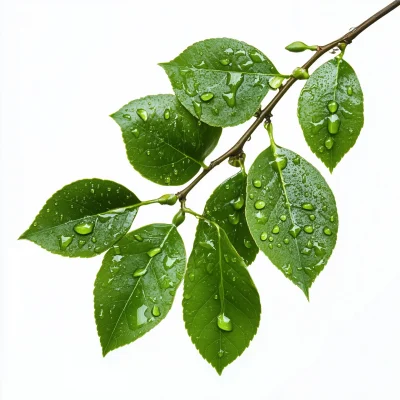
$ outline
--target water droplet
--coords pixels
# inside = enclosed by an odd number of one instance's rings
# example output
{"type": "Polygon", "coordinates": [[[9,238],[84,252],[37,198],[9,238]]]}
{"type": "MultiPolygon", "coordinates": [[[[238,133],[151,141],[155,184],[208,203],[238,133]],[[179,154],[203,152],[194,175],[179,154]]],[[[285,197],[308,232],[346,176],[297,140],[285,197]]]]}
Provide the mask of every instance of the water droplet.
{"type": "Polygon", "coordinates": [[[152,308],[151,312],[153,316],[157,317],[161,315],[161,313],[159,307],[156,305],[155,304],[152,308]]]}
{"type": "Polygon", "coordinates": [[[214,264],[212,263],[208,263],[206,267],[207,272],[211,275],[213,273],[214,269],[214,264]]]}
{"type": "Polygon", "coordinates": [[[305,232],[309,234],[313,233],[314,230],[312,226],[311,225],[307,225],[303,228],[305,232]]]}
{"type": "Polygon", "coordinates": [[[292,275],[292,268],[291,264],[284,264],[282,268],[285,275],[289,276],[292,275]]]}
{"type": "Polygon", "coordinates": [[[93,232],[94,224],[90,222],[83,222],[74,226],[74,228],[73,228],[75,232],[81,235],[87,235],[93,232]]]}
{"type": "Polygon", "coordinates": [[[252,247],[252,244],[250,240],[244,239],[244,246],[249,249],[252,247]]]}
{"type": "Polygon", "coordinates": [[[234,212],[234,213],[229,215],[228,218],[229,222],[233,225],[237,225],[238,224],[240,220],[240,216],[238,212],[234,212]]]}
{"type": "Polygon", "coordinates": [[[254,197],[254,196],[251,192],[249,195],[250,200],[251,199],[255,198],[254,197]]]}
{"type": "Polygon", "coordinates": [[[150,250],[147,253],[149,257],[153,257],[160,253],[161,252],[161,248],[154,248],[150,250]]]}
{"type": "Polygon", "coordinates": [[[328,118],[328,129],[329,133],[333,134],[337,134],[339,130],[340,124],[341,122],[339,116],[336,114],[330,114],[328,118]]]}
{"type": "Polygon", "coordinates": [[[129,114],[123,114],[123,118],[130,120],[131,119],[131,115],[129,114]]]}
{"type": "Polygon", "coordinates": [[[254,206],[255,206],[256,209],[261,210],[261,209],[265,208],[266,203],[264,201],[260,200],[259,200],[257,201],[256,201],[254,206]]]}
{"type": "Polygon", "coordinates": [[[240,73],[236,72],[229,72],[227,75],[227,84],[230,88],[230,92],[226,93],[223,93],[222,96],[226,102],[229,107],[233,108],[236,104],[236,95],[237,91],[243,82],[244,80],[244,75],[240,73]]]}
{"type": "Polygon", "coordinates": [[[195,274],[192,272],[188,274],[190,281],[194,281],[195,277],[195,274]]]}
{"type": "Polygon", "coordinates": [[[324,255],[326,251],[324,247],[319,244],[320,243],[315,242],[314,244],[314,248],[315,256],[316,254],[319,258],[320,257],[324,255]]]}
{"type": "Polygon", "coordinates": [[[214,94],[210,92],[206,92],[204,93],[200,96],[200,99],[205,102],[209,102],[214,96],[214,94]]]}
{"type": "Polygon", "coordinates": [[[150,154],[150,150],[146,150],[146,155],[149,156],[150,156],[151,152],[150,154]]]}
{"type": "Polygon", "coordinates": [[[287,218],[286,215],[281,215],[280,218],[281,221],[286,221],[287,218]]]}
{"type": "Polygon", "coordinates": [[[91,239],[92,242],[95,243],[96,243],[97,240],[96,237],[93,236],[91,239]]]}
{"type": "Polygon", "coordinates": [[[135,241],[136,239],[137,241],[142,242],[143,240],[143,238],[138,234],[134,234],[135,241]]]}
{"type": "Polygon", "coordinates": [[[176,258],[172,258],[168,256],[166,256],[163,261],[163,264],[166,269],[171,269],[177,260],[176,258]]]}
{"type": "Polygon", "coordinates": [[[184,299],[188,300],[189,299],[193,296],[192,295],[188,293],[185,293],[184,295],[184,299]]]}
{"type": "Polygon", "coordinates": [[[222,313],[218,316],[217,323],[218,326],[221,330],[229,332],[232,331],[233,328],[231,320],[225,315],[222,313]]]}
{"type": "Polygon", "coordinates": [[[147,272],[147,268],[139,268],[135,270],[133,274],[134,277],[140,277],[146,274],[147,272]]]}
{"type": "Polygon", "coordinates": [[[230,63],[229,59],[223,59],[219,60],[220,64],[224,66],[230,65],[228,64],[230,63]]]}
{"type": "Polygon", "coordinates": [[[275,77],[271,77],[268,82],[270,87],[275,90],[276,89],[277,89],[281,86],[283,82],[286,78],[285,77],[277,76],[273,76],[275,77]]]}
{"type": "Polygon", "coordinates": [[[284,170],[287,165],[287,157],[283,155],[277,155],[275,159],[271,163],[274,170],[278,172],[284,170]]]}
{"type": "Polygon", "coordinates": [[[289,243],[289,239],[287,238],[285,238],[284,241],[285,244],[288,244],[289,243]]]}
{"type": "Polygon", "coordinates": [[[334,222],[335,220],[334,216],[332,215],[330,218],[330,222],[334,222]]]}
{"type": "Polygon", "coordinates": [[[275,225],[272,230],[272,233],[277,234],[280,232],[280,229],[278,225],[275,225]]]}
{"type": "Polygon", "coordinates": [[[249,53],[249,55],[251,59],[254,63],[259,63],[264,61],[264,58],[262,54],[256,50],[251,50],[249,53]]]}
{"type": "Polygon", "coordinates": [[[202,115],[202,107],[200,103],[196,101],[193,100],[192,103],[196,116],[200,119],[202,115]]]}
{"type": "Polygon", "coordinates": [[[164,178],[164,182],[167,184],[169,184],[171,180],[172,179],[168,176],[164,178]]]}
{"type": "Polygon", "coordinates": [[[312,242],[309,240],[306,245],[307,247],[311,249],[313,246],[312,242]]]}
{"type": "Polygon", "coordinates": [[[289,231],[290,235],[294,238],[298,238],[297,237],[299,234],[301,230],[301,228],[300,227],[296,225],[292,225],[289,231]]]}
{"type": "Polygon", "coordinates": [[[262,232],[260,236],[260,239],[263,241],[267,240],[268,236],[267,232],[262,232]]]}
{"type": "Polygon", "coordinates": [[[104,315],[104,311],[105,310],[101,309],[99,314],[99,318],[102,319],[103,319],[104,315]]]}
{"type": "Polygon", "coordinates": [[[86,241],[84,240],[79,240],[78,243],[78,247],[81,248],[86,244],[86,241]]]}
{"type": "Polygon", "coordinates": [[[350,96],[352,96],[353,92],[353,89],[350,85],[347,89],[347,94],[350,96]]]}
{"type": "Polygon", "coordinates": [[[68,249],[67,248],[71,243],[73,239],[74,238],[70,236],[66,236],[62,235],[59,237],[59,241],[60,249],[64,251],[64,250],[68,249]]]}
{"type": "Polygon", "coordinates": [[[147,111],[143,109],[138,109],[137,112],[138,116],[145,122],[147,121],[148,117],[147,111]]]}
{"type": "Polygon", "coordinates": [[[326,227],[323,229],[324,234],[328,236],[331,236],[332,234],[332,232],[330,228],[326,227]]]}
{"type": "Polygon", "coordinates": [[[170,118],[170,110],[168,109],[167,108],[164,112],[164,119],[167,120],[170,118]]]}
{"type": "Polygon", "coordinates": [[[322,208],[323,211],[326,211],[327,210],[327,206],[325,204],[322,208]]]}
{"type": "Polygon", "coordinates": [[[260,188],[262,185],[261,181],[259,180],[253,180],[253,186],[257,188],[260,188]]]}
{"type": "Polygon", "coordinates": [[[275,239],[271,236],[269,236],[268,240],[271,242],[275,241],[273,240],[275,239]]]}
{"type": "Polygon", "coordinates": [[[217,354],[219,358],[222,358],[224,354],[224,351],[221,349],[220,349],[217,354]]]}
{"type": "Polygon", "coordinates": [[[235,210],[239,210],[242,209],[243,206],[245,201],[243,196],[239,196],[239,197],[231,202],[232,205],[235,210]]]}
{"type": "Polygon", "coordinates": [[[310,203],[303,203],[302,206],[303,209],[306,210],[310,210],[310,211],[314,210],[314,206],[310,203]]]}
{"type": "Polygon", "coordinates": [[[326,148],[329,150],[333,147],[334,142],[332,138],[330,137],[329,137],[325,140],[325,144],[324,142],[326,148]]]}
{"type": "Polygon", "coordinates": [[[310,249],[306,247],[302,250],[301,249],[301,254],[308,255],[312,254],[311,253],[311,249],[310,249]]]}
{"type": "Polygon", "coordinates": [[[314,216],[316,215],[311,214],[310,216],[309,214],[309,219],[312,221],[314,221],[316,217],[314,216]]]}
{"type": "Polygon", "coordinates": [[[300,158],[301,157],[297,156],[293,159],[293,163],[296,165],[299,165],[300,163],[300,158]]]}
{"type": "Polygon", "coordinates": [[[338,103],[335,101],[330,101],[329,103],[328,101],[327,107],[330,113],[336,113],[336,112],[338,109],[338,103]]]}

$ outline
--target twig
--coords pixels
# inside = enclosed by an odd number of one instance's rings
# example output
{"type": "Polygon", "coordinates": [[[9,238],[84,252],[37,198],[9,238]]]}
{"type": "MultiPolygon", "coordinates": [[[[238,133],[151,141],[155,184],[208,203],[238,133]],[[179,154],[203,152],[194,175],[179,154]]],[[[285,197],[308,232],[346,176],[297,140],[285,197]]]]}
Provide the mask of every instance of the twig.
{"type": "MultiPolygon", "coordinates": [[[[272,116],[272,111],[280,100],[298,79],[291,77],[280,89],[275,96],[265,108],[256,114],[256,119],[253,123],[233,147],[216,159],[196,177],[189,185],[179,192],[176,195],[181,202],[186,200],[188,193],[213,169],[229,157],[237,155],[241,153],[245,144],[259,125],[265,120],[269,120],[272,116]]],[[[323,55],[330,50],[342,43],[349,44],[360,34],[370,26],[400,5],[400,0],[396,0],[391,3],[355,28],[338,39],[324,46],[318,46],[316,51],[313,55],[301,68],[307,69],[311,66],[323,55]]]]}

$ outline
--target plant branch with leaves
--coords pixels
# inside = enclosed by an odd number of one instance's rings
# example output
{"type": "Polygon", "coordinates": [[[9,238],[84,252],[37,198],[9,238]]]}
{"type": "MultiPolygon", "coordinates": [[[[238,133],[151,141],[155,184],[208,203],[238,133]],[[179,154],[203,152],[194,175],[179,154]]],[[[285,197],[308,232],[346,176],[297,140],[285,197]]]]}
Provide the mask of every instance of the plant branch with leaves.
{"type": "Polygon", "coordinates": [[[344,59],[346,47],[363,31],[400,5],[400,0],[393,2],[370,18],[335,41],[323,46],[293,42],[285,48],[291,52],[314,51],[312,57],[289,75],[280,73],[264,53],[250,45],[234,39],[209,39],[193,44],[170,62],[160,64],[169,77],[175,94],[153,95],[132,101],[110,116],[120,125],[129,162],[143,177],[159,185],[188,185],[176,194],[167,194],[155,199],[142,201],[128,189],[115,182],[99,179],[84,179],[65,186],[48,200],[27,231],[20,236],[55,254],[71,257],[93,257],[106,251],[94,285],[95,317],[103,354],[134,341],[156,326],[168,314],[180,283],[184,281],[183,316],[188,334],[202,356],[220,373],[246,349],[257,331],[261,315],[260,298],[248,268],[261,250],[284,275],[302,290],[308,299],[311,285],[326,265],[335,246],[338,230],[338,213],[333,193],[318,170],[297,154],[276,144],[271,121],[273,109],[297,80],[306,80],[298,101],[298,119],[309,147],[331,172],[355,143],[363,126],[363,92],[354,70],[344,59]],[[239,171],[218,186],[208,199],[202,215],[186,207],[187,195],[211,170],[227,159],[239,171]],[[181,206],[170,224],[154,223],[129,232],[140,207],[154,203],[173,206],[179,201],[181,206]],[[235,145],[207,166],[205,161],[217,144],[224,128],[241,124],[254,116],[255,120],[235,145]],[[264,122],[271,145],[261,152],[246,173],[244,145],[259,125],[264,122]],[[198,222],[192,251],[187,262],[184,244],[177,228],[185,221],[186,213],[195,216],[198,222]],[[332,50],[339,53],[309,75],[308,69],[323,55],[332,50]],[[278,92],[263,110],[259,105],[271,89],[278,92]]]}

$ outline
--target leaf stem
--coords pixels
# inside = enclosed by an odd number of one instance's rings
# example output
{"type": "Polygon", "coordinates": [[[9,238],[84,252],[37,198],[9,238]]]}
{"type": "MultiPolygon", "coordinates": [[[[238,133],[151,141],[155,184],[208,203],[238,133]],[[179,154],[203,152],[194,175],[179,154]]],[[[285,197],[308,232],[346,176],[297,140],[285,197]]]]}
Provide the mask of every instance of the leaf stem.
{"type": "MultiPolygon", "coordinates": [[[[181,202],[185,200],[190,191],[214,168],[230,157],[241,153],[245,144],[259,125],[265,120],[269,121],[272,116],[272,111],[278,103],[298,79],[290,77],[284,85],[282,85],[277,93],[267,106],[257,114],[256,119],[253,123],[242,136],[235,145],[219,157],[210,163],[208,167],[203,169],[201,173],[182,190],[175,194],[181,202]]],[[[318,46],[312,57],[301,67],[307,70],[323,55],[341,43],[348,45],[359,35],[370,26],[395,9],[400,5],[400,0],[396,0],[391,3],[366,20],[355,28],[339,38],[323,46],[318,46]]]]}

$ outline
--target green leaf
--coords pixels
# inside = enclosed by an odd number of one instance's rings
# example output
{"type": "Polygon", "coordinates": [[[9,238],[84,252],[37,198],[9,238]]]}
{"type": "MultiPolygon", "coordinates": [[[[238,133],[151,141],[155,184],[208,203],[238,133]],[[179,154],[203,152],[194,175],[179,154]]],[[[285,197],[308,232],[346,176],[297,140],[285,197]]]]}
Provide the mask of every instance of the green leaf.
{"type": "Polygon", "coordinates": [[[357,77],[351,66],[344,60],[333,59],[320,66],[310,77],[304,87],[299,98],[298,107],[298,117],[306,140],[311,149],[323,162],[331,172],[343,157],[354,145],[364,124],[363,109],[363,94],[357,77]]]}
{"type": "Polygon", "coordinates": [[[48,200],[27,231],[21,235],[20,239],[27,239],[39,245],[50,252],[69,257],[92,257],[108,249],[128,232],[137,213],[137,207],[140,201],[133,193],[123,186],[111,181],[93,178],[77,181],[65,186],[57,192],[48,200]]]}
{"type": "Polygon", "coordinates": [[[335,200],[332,192],[321,174],[308,162],[290,150],[278,147],[274,151],[274,147],[269,147],[259,155],[250,169],[248,177],[246,212],[247,221],[251,232],[258,246],[281,271],[291,280],[300,287],[308,298],[311,285],[326,264],[332,252],[336,242],[338,226],[338,218],[335,200]],[[262,184],[253,185],[257,180],[262,184]]]}
{"type": "Polygon", "coordinates": [[[183,307],[185,326],[192,341],[203,357],[221,374],[223,369],[237,358],[245,350],[256,333],[259,324],[261,311],[259,295],[244,262],[230,242],[224,230],[213,223],[200,219],[198,226],[192,252],[190,256],[184,282],[184,294],[183,307]]]}
{"type": "Polygon", "coordinates": [[[207,219],[214,221],[224,230],[233,246],[244,260],[246,265],[250,265],[254,260],[258,252],[258,248],[255,243],[249,231],[245,216],[246,183],[247,174],[240,172],[229,178],[216,188],[208,200],[205,207],[204,214],[207,219]]]}
{"type": "Polygon", "coordinates": [[[253,116],[269,89],[269,79],[279,73],[269,59],[259,50],[241,41],[225,38],[210,39],[195,43],[170,62],[160,64],[168,75],[174,90],[179,100],[191,113],[202,121],[213,126],[234,126],[244,122],[253,116]]]}
{"type": "Polygon", "coordinates": [[[151,181],[163,185],[181,185],[188,181],[198,172],[200,168],[205,166],[203,161],[212,151],[218,142],[221,132],[220,128],[211,127],[201,123],[184,108],[173,95],[154,95],[132,101],[111,116],[119,125],[122,131],[128,158],[133,167],[143,176],[151,181]]]}
{"type": "Polygon", "coordinates": [[[98,332],[104,355],[111,351],[134,341],[156,326],[168,313],[172,305],[176,291],[183,277],[186,259],[184,244],[175,226],[167,224],[151,224],[130,233],[120,240],[117,245],[106,253],[101,267],[96,278],[94,290],[95,315],[98,332]]]}

